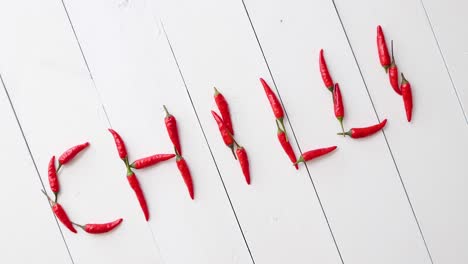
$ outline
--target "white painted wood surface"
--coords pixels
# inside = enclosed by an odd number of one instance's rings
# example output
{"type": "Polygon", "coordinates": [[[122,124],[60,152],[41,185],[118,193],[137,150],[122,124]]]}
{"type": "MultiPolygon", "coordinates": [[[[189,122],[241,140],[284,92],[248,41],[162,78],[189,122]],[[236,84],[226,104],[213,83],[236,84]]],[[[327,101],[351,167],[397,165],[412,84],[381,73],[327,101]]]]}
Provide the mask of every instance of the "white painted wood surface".
{"type": "Polygon", "coordinates": [[[465,3],[458,1],[413,0],[409,1],[321,1],[249,0],[242,1],[186,0],[39,0],[0,2],[0,70],[5,86],[0,94],[0,115],[3,126],[0,156],[4,162],[3,190],[0,200],[2,206],[0,263],[46,262],[51,263],[348,263],[468,263],[467,165],[468,147],[466,112],[467,63],[466,50],[467,31],[463,27],[465,3]],[[196,200],[191,200],[173,161],[137,173],[148,201],[151,217],[147,224],[125,177],[125,169],[118,157],[108,127],[116,128],[126,140],[131,160],[154,153],[173,152],[163,122],[163,103],[177,117],[184,155],[192,171],[196,200]],[[40,189],[47,185],[47,164],[51,156],[83,141],[90,141],[92,146],[59,173],[63,191],[59,198],[73,220],[82,223],[124,218],[123,224],[110,234],[95,237],[80,231],[76,236],[56,222],[40,189]],[[287,113],[287,129],[296,152],[331,145],[339,145],[336,153],[294,170],[277,141],[275,122],[258,77],[264,77],[279,95],[287,113]],[[345,127],[365,126],[387,117],[389,122],[384,132],[367,139],[353,141],[336,136],[340,128],[333,115],[330,94],[323,86],[318,70],[318,52],[323,47],[334,80],[342,86],[346,108],[345,127]],[[414,122],[406,123],[401,99],[393,92],[378,61],[375,43],[376,24],[382,24],[388,40],[394,39],[397,63],[412,83],[415,102],[414,122]],[[246,185],[238,164],[224,145],[209,110],[215,109],[212,86],[217,86],[230,103],[237,140],[246,147],[251,161],[252,186],[246,185]]]}

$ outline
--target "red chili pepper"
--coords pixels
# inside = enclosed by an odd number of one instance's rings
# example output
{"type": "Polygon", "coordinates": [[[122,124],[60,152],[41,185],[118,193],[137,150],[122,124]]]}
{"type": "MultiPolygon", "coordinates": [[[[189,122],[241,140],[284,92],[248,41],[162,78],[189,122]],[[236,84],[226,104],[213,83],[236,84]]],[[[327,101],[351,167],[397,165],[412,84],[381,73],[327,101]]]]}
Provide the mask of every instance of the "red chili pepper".
{"type": "Polygon", "coordinates": [[[302,154],[296,163],[297,165],[297,163],[309,161],[316,158],[327,154],[333,151],[338,147],[336,146],[331,146],[333,147],[329,147],[317,149],[309,151],[306,152],[302,154]]]}
{"type": "Polygon", "coordinates": [[[215,87],[214,90],[214,98],[217,106],[219,110],[223,121],[231,134],[232,135],[234,135],[233,125],[232,124],[229,107],[227,102],[225,98],[215,87]]]}
{"type": "Polygon", "coordinates": [[[59,167],[62,165],[64,165],[74,158],[77,155],[83,150],[90,145],[89,142],[85,142],[85,143],[78,145],[72,147],[66,151],[60,156],[58,160],[59,162],[59,167]]]}
{"type": "Polygon", "coordinates": [[[165,121],[166,128],[170,139],[172,142],[176,150],[176,154],[181,155],[182,155],[181,147],[179,137],[178,131],[176,118],[168,112],[168,111],[165,105],[163,105],[166,114],[165,121]]]}
{"type": "Polygon", "coordinates": [[[323,53],[323,49],[320,50],[319,60],[320,74],[321,72],[322,79],[326,87],[332,92],[333,92],[333,81],[328,69],[323,53]]]}
{"type": "Polygon", "coordinates": [[[76,229],[74,227],[65,211],[62,206],[58,203],[54,203],[52,209],[54,213],[61,223],[62,222],[71,232],[76,233],[77,233],[76,229]]]}
{"type": "Polygon", "coordinates": [[[288,156],[290,160],[294,165],[296,168],[297,170],[299,165],[295,164],[297,161],[294,151],[290,143],[287,139],[285,132],[279,127],[278,123],[277,122],[278,130],[277,135],[281,145],[285,152],[288,156]]]}
{"type": "Polygon", "coordinates": [[[401,95],[401,91],[399,87],[398,77],[399,78],[398,72],[398,68],[396,64],[395,63],[393,49],[393,40],[391,41],[392,59],[391,64],[389,68],[389,80],[392,87],[397,94],[401,95]]]}
{"type": "Polygon", "coordinates": [[[378,25],[377,30],[377,44],[379,57],[381,65],[382,65],[386,72],[387,72],[388,69],[391,63],[389,54],[384,34],[380,25],[378,25]]]}
{"type": "Polygon", "coordinates": [[[413,105],[412,94],[411,85],[404,76],[402,72],[401,77],[402,75],[401,91],[404,103],[407,119],[408,122],[410,122],[412,118],[412,113],[413,105]]]}
{"type": "Polygon", "coordinates": [[[128,156],[124,141],[123,141],[121,137],[117,132],[112,129],[108,129],[114,138],[115,142],[118,152],[120,158],[125,161],[126,160],[128,156]]]}
{"type": "Polygon", "coordinates": [[[145,197],[140,185],[139,181],[134,172],[129,169],[127,173],[127,179],[131,187],[135,193],[137,197],[138,201],[143,212],[146,220],[147,222],[149,219],[149,212],[145,197]]]}
{"type": "Polygon", "coordinates": [[[160,162],[168,160],[176,156],[174,155],[176,154],[156,154],[151,156],[136,160],[129,166],[136,169],[140,169],[152,166],[160,162]]]}
{"type": "Polygon", "coordinates": [[[52,201],[45,191],[43,190],[41,190],[42,192],[47,198],[52,208],[52,210],[55,215],[60,222],[68,228],[71,232],[76,233],[78,233],[77,232],[69,218],[67,214],[63,208],[59,203],[52,201]]]}
{"type": "Polygon", "coordinates": [[[84,227],[80,226],[85,231],[88,233],[93,234],[98,234],[105,233],[109,232],[114,229],[122,223],[123,219],[121,218],[120,218],[116,220],[108,223],[98,224],[86,224],[84,227]]]}
{"type": "Polygon", "coordinates": [[[333,95],[334,111],[335,115],[339,122],[341,126],[343,133],[344,133],[343,121],[344,115],[344,107],[341,93],[338,82],[337,84],[336,82],[334,89],[333,90],[333,95]]]}
{"type": "Polygon", "coordinates": [[[182,156],[177,156],[176,161],[177,166],[179,170],[188,189],[190,196],[193,201],[194,198],[194,189],[191,174],[188,166],[185,160],[182,156]]]}
{"type": "Polygon", "coordinates": [[[223,120],[216,112],[212,111],[211,112],[217,124],[223,140],[226,146],[228,146],[231,150],[235,158],[236,159],[237,159],[235,154],[234,151],[234,142],[233,138],[229,132],[229,131],[223,120]]]}
{"type": "Polygon", "coordinates": [[[359,128],[353,128],[348,131],[349,132],[342,133],[338,133],[338,135],[347,135],[351,137],[352,138],[360,138],[369,136],[379,131],[386,125],[387,121],[387,119],[384,119],[383,121],[375,125],[367,127],[359,128]]]}
{"type": "Polygon", "coordinates": [[[284,124],[284,112],[282,107],[276,95],[272,90],[270,87],[263,78],[260,78],[263,87],[269,101],[274,114],[276,118],[280,123],[283,129],[285,129],[284,124]]]}
{"type": "Polygon", "coordinates": [[[59,184],[57,172],[55,164],[55,156],[52,156],[48,166],[48,178],[50,187],[55,196],[55,200],[56,202],[58,191],[59,193],[60,188],[60,184],[59,184]]]}
{"type": "Polygon", "coordinates": [[[247,183],[248,184],[250,185],[250,177],[249,162],[248,158],[247,153],[244,147],[239,146],[236,151],[237,156],[243,173],[247,183]]]}

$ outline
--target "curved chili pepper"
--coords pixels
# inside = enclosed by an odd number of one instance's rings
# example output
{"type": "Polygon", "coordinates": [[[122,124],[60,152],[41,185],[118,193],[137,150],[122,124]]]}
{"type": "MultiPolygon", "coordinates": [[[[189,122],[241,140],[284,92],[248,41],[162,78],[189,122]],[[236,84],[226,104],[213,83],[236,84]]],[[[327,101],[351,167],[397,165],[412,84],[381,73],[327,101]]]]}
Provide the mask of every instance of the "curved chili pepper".
{"type": "Polygon", "coordinates": [[[333,92],[333,81],[328,69],[323,53],[323,49],[320,50],[319,60],[319,64],[321,76],[324,83],[327,89],[331,92],[333,92]]]}
{"type": "Polygon", "coordinates": [[[176,150],[176,154],[181,155],[182,155],[181,147],[180,142],[178,131],[176,118],[168,112],[168,111],[165,105],[163,105],[164,110],[166,114],[165,121],[166,128],[170,139],[172,142],[176,150]]]}
{"type": "Polygon", "coordinates": [[[333,95],[334,111],[335,115],[339,122],[343,132],[344,133],[343,121],[344,115],[344,107],[341,93],[338,82],[336,83],[333,90],[333,95]]]}
{"type": "Polygon", "coordinates": [[[214,98],[217,106],[219,110],[223,121],[231,134],[232,135],[234,135],[234,132],[230,114],[229,106],[224,96],[218,91],[216,87],[214,89],[214,98]]]}
{"type": "Polygon", "coordinates": [[[411,85],[404,76],[402,72],[401,77],[402,75],[401,91],[404,103],[407,119],[408,122],[410,122],[412,118],[412,113],[413,105],[412,94],[411,85]]]}
{"type": "Polygon", "coordinates": [[[179,170],[188,189],[189,193],[190,196],[193,201],[194,198],[194,189],[191,174],[188,166],[185,160],[182,156],[177,156],[176,161],[177,166],[179,170]]]}
{"type": "Polygon", "coordinates": [[[115,142],[118,152],[120,158],[125,161],[126,159],[127,161],[128,156],[125,144],[123,140],[119,134],[114,130],[112,129],[108,129],[114,138],[115,142]]]}
{"type": "Polygon", "coordinates": [[[111,231],[121,224],[123,220],[124,219],[120,218],[116,220],[111,222],[99,224],[87,224],[83,227],[84,226],[79,226],[86,232],[92,234],[97,234],[106,233],[111,231]]]}
{"type": "Polygon", "coordinates": [[[398,72],[398,68],[396,64],[395,63],[393,51],[393,39],[391,42],[392,58],[392,60],[388,71],[389,73],[389,80],[392,87],[396,93],[400,95],[402,94],[400,89],[399,87],[398,76],[399,78],[398,72]]]}
{"type": "Polygon", "coordinates": [[[377,30],[377,43],[378,51],[380,62],[382,66],[385,69],[386,73],[391,63],[389,54],[384,34],[380,25],[378,25],[377,30]]]}
{"type": "Polygon", "coordinates": [[[294,165],[296,168],[297,169],[298,169],[298,165],[296,163],[297,161],[296,156],[292,147],[289,141],[287,140],[285,132],[279,127],[278,122],[277,125],[278,127],[277,136],[282,147],[285,152],[288,156],[290,160],[294,165]]]}
{"type": "Polygon", "coordinates": [[[240,146],[239,146],[236,151],[237,156],[243,173],[246,181],[250,186],[250,177],[249,162],[248,158],[247,153],[244,147],[240,146]]]}
{"type": "Polygon", "coordinates": [[[74,158],[77,155],[83,150],[90,145],[89,142],[85,142],[85,143],[78,145],[72,147],[67,150],[60,156],[58,160],[59,162],[59,167],[62,165],[64,165],[74,158]]]}
{"type": "Polygon", "coordinates": [[[48,166],[48,178],[50,187],[55,196],[55,200],[56,202],[58,191],[59,193],[60,188],[60,184],[59,184],[57,172],[55,164],[55,156],[52,156],[48,166]]]}
{"type": "Polygon", "coordinates": [[[62,206],[58,203],[54,203],[52,207],[52,209],[57,218],[63,224],[72,232],[75,233],[77,233],[76,229],[74,227],[65,211],[62,206]]]}
{"type": "Polygon", "coordinates": [[[352,128],[348,131],[344,133],[338,133],[338,135],[347,135],[351,137],[352,138],[361,138],[369,136],[379,131],[386,125],[388,119],[384,119],[383,121],[375,125],[367,127],[359,128],[352,128]]]}
{"type": "Polygon", "coordinates": [[[77,232],[69,218],[67,214],[63,208],[59,203],[52,201],[45,191],[46,190],[41,190],[42,193],[47,197],[48,201],[52,208],[52,210],[55,215],[60,222],[72,232],[74,233],[78,233],[77,232]]]}
{"type": "Polygon", "coordinates": [[[137,177],[136,176],[134,172],[129,169],[128,170],[127,175],[127,179],[131,187],[135,193],[137,197],[138,201],[143,212],[146,220],[147,222],[149,219],[149,212],[146,200],[137,177]]]}
{"type": "Polygon", "coordinates": [[[234,151],[234,142],[233,138],[229,132],[229,131],[223,120],[216,112],[212,111],[211,112],[217,124],[223,140],[226,146],[228,146],[231,150],[235,158],[236,159],[237,159],[235,154],[234,151]]]}
{"type": "Polygon", "coordinates": [[[276,118],[280,123],[283,129],[285,129],[284,124],[284,112],[282,107],[276,95],[272,90],[270,87],[263,78],[260,78],[261,83],[263,87],[268,99],[274,114],[276,118]]]}
{"type": "Polygon", "coordinates": [[[333,151],[338,147],[336,146],[331,146],[333,147],[329,147],[317,149],[305,152],[302,154],[296,163],[297,165],[297,163],[309,161],[316,158],[327,154],[333,151]]]}
{"type": "Polygon", "coordinates": [[[140,169],[152,166],[160,162],[168,160],[176,156],[174,155],[176,154],[156,154],[151,156],[136,160],[129,166],[136,169],[140,169]]]}

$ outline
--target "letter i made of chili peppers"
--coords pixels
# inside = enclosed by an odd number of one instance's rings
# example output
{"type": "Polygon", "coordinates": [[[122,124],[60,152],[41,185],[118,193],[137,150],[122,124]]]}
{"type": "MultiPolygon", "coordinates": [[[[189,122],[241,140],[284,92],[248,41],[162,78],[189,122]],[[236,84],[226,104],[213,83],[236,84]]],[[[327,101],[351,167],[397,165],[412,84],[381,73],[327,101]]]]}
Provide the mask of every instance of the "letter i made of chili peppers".
{"type": "Polygon", "coordinates": [[[277,120],[277,125],[278,129],[277,134],[278,139],[283,149],[289,158],[290,160],[294,165],[296,169],[298,169],[298,165],[296,163],[297,161],[296,156],[292,147],[289,141],[287,141],[286,135],[285,133],[280,127],[277,120]]]}
{"type": "Polygon", "coordinates": [[[248,158],[247,153],[244,147],[240,146],[239,145],[236,151],[236,152],[241,168],[245,178],[246,182],[250,185],[251,180],[250,175],[249,162],[248,158]]]}
{"type": "Polygon", "coordinates": [[[146,200],[137,177],[134,172],[130,169],[128,169],[127,174],[127,179],[130,185],[136,196],[142,210],[144,214],[146,221],[148,221],[150,216],[146,200]]]}
{"type": "MultiPolygon", "coordinates": [[[[284,119],[284,112],[279,100],[276,95],[272,90],[270,87],[263,78],[259,78],[266,94],[277,121],[278,120],[279,121],[282,128],[283,132],[285,132],[284,119]]],[[[286,140],[288,140],[287,138],[286,136],[286,140]]]]}
{"type": "Polygon", "coordinates": [[[60,204],[56,202],[51,200],[50,198],[44,190],[41,190],[43,193],[47,198],[52,208],[52,210],[55,215],[60,222],[72,232],[74,233],[78,233],[77,232],[69,218],[67,214],[63,208],[60,204]]]}
{"type": "Polygon", "coordinates": [[[188,166],[184,158],[183,157],[178,155],[176,158],[176,163],[179,170],[181,174],[189,192],[189,194],[192,200],[194,200],[194,190],[193,183],[190,171],[188,166]]]}
{"type": "Polygon", "coordinates": [[[319,66],[322,79],[327,89],[331,92],[333,92],[334,84],[331,76],[328,69],[323,53],[323,49],[320,50],[319,61],[319,66]]]}
{"type": "Polygon", "coordinates": [[[234,132],[231,118],[230,113],[229,106],[225,98],[215,87],[214,90],[214,96],[215,102],[218,108],[222,118],[231,135],[234,135],[234,132]]]}
{"type": "Polygon", "coordinates": [[[123,219],[119,218],[111,222],[105,223],[95,224],[97,223],[90,223],[83,226],[75,223],[73,223],[77,226],[78,226],[86,232],[92,234],[98,234],[107,233],[111,231],[117,227],[122,223],[123,219]]]}
{"type": "Polygon", "coordinates": [[[163,105],[164,110],[166,114],[166,116],[164,120],[169,137],[175,148],[177,156],[178,155],[182,155],[181,146],[178,131],[176,118],[171,114],[168,111],[165,105],[163,105]]]}
{"type": "Polygon", "coordinates": [[[333,90],[333,96],[334,112],[335,116],[339,122],[343,133],[345,132],[344,129],[343,123],[344,113],[344,108],[342,96],[340,88],[338,83],[336,83],[333,90]]]}
{"type": "Polygon", "coordinates": [[[346,135],[351,137],[352,138],[361,138],[369,136],[374,134],[379,131],[383,129],[387,122],[387,119],[384,119],[383,121],[375,125],[367,127],[357,128],[352,128],[348,131],[344,133],[338,133],[338,135],[346,135]]]}
{"type": "Polygon", "coordinates": [[[391,44],[392,58],[391,63],[388,70],[389,74],[389,81],[392,87],[397,94],[401,95],[401,91],[399,87],[399,82],[398,80],[399,76],[398,72],[398,68],[396,64],[394,59],[393,46],[393,41],[392,39],[391,44]]]}
{"type": "Polygon", "coordinates": [[[380,25],[378,25],[377,30],[377,44],[379,59],[382,66],[385,70],[386,73],[388,69],[391,64],[389,53],[384,34],[380,25]]]}
{"type": "Polygon", "coordinates": [[[404,76],[402,72],[401,76],[402,76],[401,90],[402,96],[404,103],[405,110],[407,118],[407,121],[410,122],[412,118],[413,101],[412,96],[411,84],[408,81],[404,76]]]}
{"type": "Polygon", "coordinates": [[[119,134],[114,130],[112,129],[108,129],[109,131],[112,135],[114,139],[120,159],[122,159],[128,168],[128,155],[125,144],[123,140],[119,134]]]}
{"type": "Polygon", "coordinates": [[[235,159],[237,159],[234,150],[234,140],[229,131],[223,120],[216,112],[212,111],[211,112],[217,124],[223,140],[226,146],[228,146],[231,150],[233,154],[235,159]]]}
{"type": "Polygon", "coordinates": [[[331,146],[333,147],[329,147],[311,150],[303,153],[297,161],[296,164],[302,162],[306,162],[315,159],[319,157],[327,154],[333,151],[338,147],[336,146],[331,146]]]}

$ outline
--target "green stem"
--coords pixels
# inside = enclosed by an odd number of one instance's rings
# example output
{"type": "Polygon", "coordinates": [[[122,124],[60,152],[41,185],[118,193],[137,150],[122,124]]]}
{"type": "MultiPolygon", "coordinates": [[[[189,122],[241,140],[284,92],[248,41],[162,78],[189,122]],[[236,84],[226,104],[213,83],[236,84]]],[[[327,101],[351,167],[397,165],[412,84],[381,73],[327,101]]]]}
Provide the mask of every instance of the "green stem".
{"type": "Polygon", "coordinates": [[[62,166],[63,165],[59,163],[59,164],[56,170],[56,173],[58,173],[62,166]]]}
{"type": "Polygon", "coordinates": [[[340,125],[342,129],[343,137],[345,137],[345,132],[343,124],[343,118],[341,117],[342,118],[338,118],[338,120],[340,123],[340,125]]]}
{"type": "Polygon", "coordinates": [[[293,166],[294,166],[301,162],[305,162],[303,156],[301,155],[299,159],[294,163],[293,162],[293,166]]]}
{"type": "Polygon", "coordinates": [[[169,117],[170,115],[170,114],[167,109],[165,105],[163,105],[164,110],[166,114],[166,117],[169,117]]]}
{"type": "Polygon", "coordinates": [[[288,142],[289,141],[285,126],[284,125],[284,118],[281,118],[277,119],[277,122],[279,122],[282,128],[281,131],[283,131],[285,134],[286,142],[288,142]]]}
{"type": "Polygon", "coordinates": [[[235,159],[236,161],[237,159],[234,149],[234,146],[232,145],[230,145],[229,148],[230,148],[235,159]]]}

